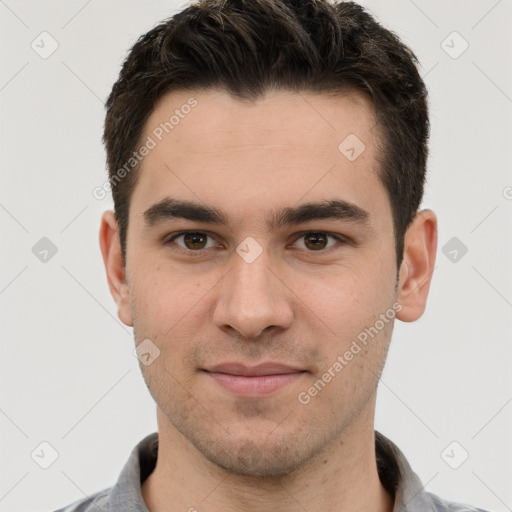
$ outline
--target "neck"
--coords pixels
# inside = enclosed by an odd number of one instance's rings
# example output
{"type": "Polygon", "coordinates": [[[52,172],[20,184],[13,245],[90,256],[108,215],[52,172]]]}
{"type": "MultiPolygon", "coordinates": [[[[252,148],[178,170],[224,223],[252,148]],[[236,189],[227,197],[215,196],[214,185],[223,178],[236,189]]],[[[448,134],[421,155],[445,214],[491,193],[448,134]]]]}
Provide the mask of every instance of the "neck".
{"type": "Polygon", "coordinates": [[[280,477],[258,477],[230,473],[209,461],[177,431],[162,412],[158,410],[159,443],[157,464],[155,469],[142,486],[143,497],[150,512],[172,512],[179,510],[206,512],[233,512],[243,510],[249,512],[269,511],[284,512],[300,510],[311,512],[329,511],[346,512],[368,511],[375,512],[391,512],[393,508],[393,499],[380,482],[376,465],[373,423],[375,399],[373,399],[352,424],[325,450],[317,455],[297,471],[280,477]]]}

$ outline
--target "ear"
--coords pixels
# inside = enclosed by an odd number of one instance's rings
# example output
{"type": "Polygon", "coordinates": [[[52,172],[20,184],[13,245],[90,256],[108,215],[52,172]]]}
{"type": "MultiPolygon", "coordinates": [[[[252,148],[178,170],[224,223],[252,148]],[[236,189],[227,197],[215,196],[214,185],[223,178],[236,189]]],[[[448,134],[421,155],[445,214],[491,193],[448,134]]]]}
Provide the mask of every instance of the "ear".
{"type": "Polygon", "coordinates": [[[434,268],[437,248],[437,219],[434,212],[427,209],[418,212],[409,227],[405,235],[404,256],[400,267],[398,293],[398,302],[402,305],[402,309],[396,314],[397,318],[408,323],[420,318],[424,312],[434,268]]]}
{"type": "Polygon", "coordinates": [[[118,315],[121,321],[128,326],[133,326],[132,316],[129,297],[129,290],[126,278],[126,270],[122,260],[120,240],[117,221],[115,217],[114,211],[110,210],[104,212],[102,216],[99,237],[100,246],[106,271],[109,288],[118,308],[118,315]]]}

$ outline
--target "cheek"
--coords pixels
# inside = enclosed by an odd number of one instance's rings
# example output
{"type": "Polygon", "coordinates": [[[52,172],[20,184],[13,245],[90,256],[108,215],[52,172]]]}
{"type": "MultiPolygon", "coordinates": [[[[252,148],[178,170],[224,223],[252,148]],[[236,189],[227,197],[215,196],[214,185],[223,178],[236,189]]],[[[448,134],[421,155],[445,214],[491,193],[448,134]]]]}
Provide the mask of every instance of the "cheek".
{"type": "Polygon", "coordinates": [[[311,316],[311,311],[317,316],[318,320],[322,320],[328,333],[345,338],[364,327],[376,318],[389,307],[392,296],[393,284],[389,276],[376,261],[366,261],[362,258],[356,263],[331,268],[323,275],[310,276],[298,275],[289,278],[296,284],[293,288],[302,302],[306,316],[311,316]]]}
{"type": "Polygon", "coordinates": [[[190,335],[196,330],[200,319],[204,319],[206,314],[203,310],[206,304],[205,297],[218,280],[218,276],[206,274],[198,277],[191,273],[185,273],[181,270],[169,265],[160,265],[153,268],[147,265],[140,267],[145,270],[139,273],[133,281],[130,291],[134,314],[134,321],[137,325],[140,336],[157,339],[163,343],[166,339],[175,339],[182,336],[185,331],[190,335]]]}

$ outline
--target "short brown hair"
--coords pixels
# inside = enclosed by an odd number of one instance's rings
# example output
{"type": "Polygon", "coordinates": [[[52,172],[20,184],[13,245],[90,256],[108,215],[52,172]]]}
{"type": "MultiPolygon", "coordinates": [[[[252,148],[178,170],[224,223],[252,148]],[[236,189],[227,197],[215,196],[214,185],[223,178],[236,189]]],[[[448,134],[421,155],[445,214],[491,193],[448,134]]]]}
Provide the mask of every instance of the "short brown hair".
{"type": "Polygon", "coordinates": [[[145,123],[161,96],[173,91],[223,89],[239,99],[256,100],[272,89],[319,93],[342,93],[354,89],[371,97],[380,134],[379,175],[388,193],[392,210],[398,268],[403,258],[404,236],[421,203],[425,179],[428,150],[429,125],[426,87],[418,72],[416,55],[393,33],[384,28],[359,5],[353,2],[332,3],[328,0],[199,0],[140,37],[126,59],[106,103],[107,110],[103,140],[105,144],[116,217],[118,222],[123,261],[126,265],[126,241],[130,200],[138,175],[137,165],[120,180],[116,172],[124,166],[138,146],[145,123]]]}

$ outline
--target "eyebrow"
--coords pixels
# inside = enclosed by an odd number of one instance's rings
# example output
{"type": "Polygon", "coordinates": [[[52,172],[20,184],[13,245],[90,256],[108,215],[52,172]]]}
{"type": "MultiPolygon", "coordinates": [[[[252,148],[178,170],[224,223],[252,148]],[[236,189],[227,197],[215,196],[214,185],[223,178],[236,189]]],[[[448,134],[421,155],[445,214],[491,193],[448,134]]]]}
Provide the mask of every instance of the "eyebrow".
{"type": "MultiPolygon", "coordinates": [[[[266,219],[269,229],[273,230],[288,226],[296,225],[310,221],[330,219],[364,225],[369,225],[370,216],[368,212],[355,204],[339,199],[306,203],[293,207],[287,207],[281,210],[270,212],[266,219]]],[[[177,218],[198,222],[228,226],[230,222],[229,216],[224,212],[212,206],[191,201],[167,197],[145,210],[142,215],[146,226],[151,227],[166,220],[177,218]]]]}

